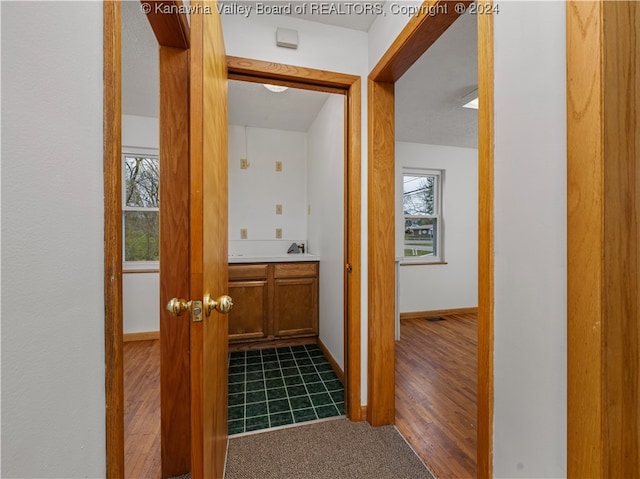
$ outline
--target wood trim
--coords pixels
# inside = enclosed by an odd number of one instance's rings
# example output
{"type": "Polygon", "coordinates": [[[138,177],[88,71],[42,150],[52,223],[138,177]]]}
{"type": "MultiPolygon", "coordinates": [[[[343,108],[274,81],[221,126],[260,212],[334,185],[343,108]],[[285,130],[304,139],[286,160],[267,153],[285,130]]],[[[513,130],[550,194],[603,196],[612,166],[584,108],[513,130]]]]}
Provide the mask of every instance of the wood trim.
{"type": "Polygon", "coordinates": [[[264,349],[312,344],[318,344],[318,337],[298,337],[300,338],[281,339],[277,339],[266,341],[248,341],[229,343],[228,348],[229,352],[264,349]]]}
{"type": "Polygon", "coordinates": [[[478,314],[478,307],[469,307],[467,308],[458,308],[454,309],[438,310],[415,312],[410,312],[400,313],[400,319],[424,319],[443,316],[448,316],[464,314],[478,314]]]}
{"type": "Polygon", "coordinates": [[[161,271],[158,269],[146,269],[144,270],[124,270],[123,269],[122,274],[136,274],[140,273],[145,274],[154,273],[158,273],[161,271]]]}
{"type": "Polygon", "coordinates": [[[603,333],[601,328],[603,275],[601,259],[588,252],[604,251],[602,223],[604,191],[602,158],[603,154],[602,123],[602,57],[601,44],[602,2],[568,1],[567,6],[567,173],[568,195],[567,200],[568,324],[568,403],[567,474],[568,478],[603,477],[602,467],[604,452],[600,439],[602,435],[602,398],[603,394],[602,373],[603,360],[602,349],[603,333]],[[583,243],[582,233],[588,230],[591,241],[580,248],[571,245],[576,241],[583,243]],[[581,48],[571,48],[578,41],[581,48]],[[581,78],[573,77],[578,72],[581,78]]]}
{"type": "Polygon", "coordinates": [[[399,79],[444,32],[461,14],[455,10],[460,3],[466,7],[473,2],[467,0],[454,2],[442,0],[426,0],[421,4],[417,14],[413,16],[368,76],[378,82],[393,83],[399,79]]]}
{"type": "Polygon", "coordinates": [[[640,3],[636,1],[603,1],[602,44],[603,60],[603,113],[600,117],[603,127],[604,202],[603,227],[604,236],[603,255],[604,266],[602,326],[603,338],[603,383],[602,410],[604,414],[600,442],[604,455],[603,469],[605,477],[640,477],[640,226],[640,113],[637,108],[640,103],[640,3]]]}
{"type": "Polygon", "coordinates": [[[335,359],[331,354],[329,350],[323,342],[318,338],[317,343],[318,346],[325,356],[331,365],[333,370],[336,374],[342,383],[344,384],[345,379],[345,375],[343,370],[335,359]]]}
{"type": "Polygon", "coordinates": [[[395,145],[394,84],[374,81],[370,79],[368,83],[368,159],[368,283],[369,287],[368,314],[368,422],[375,427],[394,423],[395,413],[395,330],[393,318],[395,317],[395,296],[388,293],[395,290],[395,235],[394,222],[389,219],[395,217],[395,192],[394,177],[395,145]]]}
{"type": "Polygon", "coordinates": [[[441,261],[437,262],[432,262],[404,260],[405,261],[400,261],[399,266],[403,267],[406,266],[422,266],[441,265],[446,265],[449,263],[441,261]]]}
{"type": "Polygon", "coordinates": [[[606,455],[603,469],[605,477],[640,477],[640,367],[640,113],[637,108],[640,103],[640,3],[636,1],[603,2],[602,44],[604,57],[603,94],[603,128],[604,154],[602,161],[604,168],[604,280],[602,284],[606,289],[603,299],[604,362],[603,433],[600,440],[602,449],[606,455]]]}
{"type": "Polygon", "coordinates": [[[115,0],[104,0],[103,5],[103,31],[104,45],[103,49],[104,93],[103,103],[104,139],[104,240],[105,244],[104,265],[105,348],[106,446],[106,478],[117,479],[124,477],[124,401],[123,328],[122,319],[123,309],[122,286],[122,240],[121,139],[121,3],[115,0]]]}
{"type": "Polygon", "coordinates": [[[360,379],[361,375],[361,239],[361,95],[361,81],[358,77],[351,85],[347,93],[346,101],[346,130],[347,146],[346,144],[345,205],[345,242],[346,263],[351,265],[351,272],[345,272],[345,295],[346,303],[345,348],[346,378],[342,378],[343,384],[347,384],[346,393],[346,408],[347,416],[353,421],[360,421],[363,416],[360,415],[361,395],[360,379]]]}
{"type": "Polygon", "coordinates": [[[347,319],[345,328],[346,336],[345,341],[346,411],[349,418],[354,421],[361,420],[361,386],[360,381],[361,367],[361,183],[361,81],[359,76],[243,58],[227,56],[228,77],[248,81],[278,83],[299,88],[323,91],[330,91],[346,95],[346,153],[345,200],[348,204],[345,220],[345,236],[347,243],[345,260],[351,265],[353,272],[345,274],[345,295],[347,319]]]}
{"type": "Polygon", "coordinates": [[[368,412],[368,406],[366,405],[361,405],[360,412],[361,417],[365,417],[366,419],[368,412]]]}
{"type": "Polygon", "coordinates": [[[567,206],[568,280],[568,412],[567,470],[569,478],[595,477],[639,477],[640,371],[639,281],[640,269],[640,168],[637,159],[640,154],[640,123],[636,106],[640,100],[640,38],[636,32],[640,21],[640,6],[637,2],[569,1],[567,7],[567,118],[568,156],[567,160],[568,190],[567,206]]]}
{"type": "Polygon", "coordinates": [[[146,332],[142,332],[128,333],[123,334],[123,342],[143,341],[160,339],[160,331],[150,331],[146,332]]]}
{"type": "MultiPolygon", "coordinates": [[[[221,16],[215,11],[201,15],[204,27],[203,48],[204,59],[203,98],[203,193],[204,207],[202,220],[203,230],[203,293],[218,295],[227,291],[228,281],[228,80],[221,16]]],[[[211,313],[210,321],[203,321],[203,341],[205,353],[202,358],[204,375],[203,420],[205,427],[205,460],[204,478],[224,477],[228,439],[228,316],[217,311],[211,313]]],[[[215,2],[202,4],[215,8],[215,2]]]]}
{"type": "Polygon", "coordinates": [[[340,89],[342,94],[346,93],[354,82],[359,80],[358,76],[296,66],[237,57],[231,56],[227,56],[227,65],[230,79],[234,75],[242,75],[245,81],[249,78],[254,78],[258,83],[265,79],[272,81],[291,82],[291,86],[302,88],[306,85],[312,87],[325,86],[340,89]]]}
{"type": "MultiPolygon", "coordinates": [[[[190,191],[189,200],[190,230],[190,297],[203,298],[203,200],[202,195],[203,169],[202,161],[203,149],[203,77],[204,61],[203,42],[204,29],[202,15],[194,15],[191,20],[190,77],[190,191]]],[[[191,323],[190,333],[191,417],[191,478],[198,479],[206,478],[204,461],[207,461],[210,474],[212,458],[204,458],[204,435],[202,393],[204,378],[203,364],[197,364],[197,358],[203,357],[203,322],[191,323]]]]}
{"type": "Polygon", "coordinates": [[[185,14],[181,10],[184,6],[182,0],[141,0],[142,10],[146,15],[153,31],[160,46],[169,47],[185,50],[189,49],[190,34],[188,21],[185,14]],[[149,11],[144,11],[145,7],[149,11]]]}
{"type": "Polygon", "coordinates": [[[185,50],[161,46],[159,50],[160,92],[160,149],[160,203],[164,206],[160,211],[160,262],[162,269],[159,287],[161,388],[161,457],[163,477],[174,477],[190,471],[190,434],[189,322],[184,316],[180,318],[171,315],[164,307],[172,297],[190,299],[189,278],[189,195],[184,193],[189,191],[189,52],[185,50]]]}
{"type": "Polygon", "coordinates": [[[494,365],[493,361],[494,347],[494,177],[494,48],[493,15],[478,15],[478,86],[480,106],[478,116],[478,158],[479,188],[478,237],[478,347],[477,464],[478,478],[493,477],[493,425],[494,365]]]}
{"type": "MultiPolygon", "coordinates": [[[[314,91],[337,94],[345,94],[344,88],[319,85],[305,84],[305,89],[314,91]]],[[[265,78],[233,73],[229,75],[229,79],[239,81],[262,84],[265,82],[265,78]]],[[[291,88],[300,88],[300,83],[293,81],[289,81],[277,79],[268,79],[269,83],[275,85],[283,86],[291,88]]]]}

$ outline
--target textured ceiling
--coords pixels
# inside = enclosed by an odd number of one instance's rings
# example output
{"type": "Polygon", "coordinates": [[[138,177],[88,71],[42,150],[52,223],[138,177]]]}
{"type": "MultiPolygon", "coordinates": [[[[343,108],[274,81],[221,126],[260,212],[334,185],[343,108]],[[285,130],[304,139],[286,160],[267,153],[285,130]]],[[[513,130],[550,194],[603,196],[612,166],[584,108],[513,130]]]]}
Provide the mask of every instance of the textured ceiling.
{"type": "Polygon", "coordinates": [[[122,110],[123,114],[155,117],[159,117],[159,79],[158,48],[155,37],[147,19],[140,9],[140,1],[122,1],[122,110]]]}
{"type": "Polygon", "coordinates": [[[462,108],[462,98],[477,88],[477,32],[476,15],[465,15],[460,17],[442,36],[396,83],[395,91],[396,109],[396,139],[401,141],[477,148],[477,110],[462,108]]]}
{"type": "MultiPolygon", "coordinates": [[[[476,16],[463,14],[443,35],[409,70],[396,84],[396,136],[399,141],[467,147],[477,147],[477,111],[461,108],[461,99],[477,86],[477,43],[476,16]]],[[[259,84],[232,81],[229,85],[229,123],[257,127],[306,131],[324,103],[327,94],[316,92],[291,89],[279,94],[268,91],[259,84]]],[[[123,114],[158,117],[158,51],[153,34],[145,16],[140,11],[139,2],[124,1],[123,9],[123,114]]],[[[305,18],[341,26],[351,25],[360,30],[367,30],[372,19],[357,15],[329,15],[310,17],[305,18]]]]}
{"type": "Polygon", "coordinates": [[[288,90],[278,93],[267,90],[262,84],[231,80],[229,84],[229,123],[231,124],[264,128],[271,128],[306,132],[309,128],[330,94],[320,92],[288,88],[288,90]]]}

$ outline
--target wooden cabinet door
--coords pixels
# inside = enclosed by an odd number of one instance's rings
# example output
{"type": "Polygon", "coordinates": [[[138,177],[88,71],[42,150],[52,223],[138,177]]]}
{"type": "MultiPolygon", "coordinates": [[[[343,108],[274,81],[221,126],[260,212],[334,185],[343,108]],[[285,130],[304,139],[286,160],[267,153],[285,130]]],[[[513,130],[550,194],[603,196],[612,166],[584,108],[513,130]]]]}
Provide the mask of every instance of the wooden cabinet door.
{"type": "Polygon", "coordinates": [[[269,307],[268,294],[268,283],[266,279],[265,280],[243,281],[230,281],[229,286],[229,294],[234,300],[234,307],[229,316],[229,341],[238,341],[262,339],[268,337],[268,311],[269,307]]]}
{"type": "Polygon", "coordinates": [[[274,279],[274,332],[276,336],[287,336],[318,333],[318,277],[305,277],[304,278],[274,279]]]}

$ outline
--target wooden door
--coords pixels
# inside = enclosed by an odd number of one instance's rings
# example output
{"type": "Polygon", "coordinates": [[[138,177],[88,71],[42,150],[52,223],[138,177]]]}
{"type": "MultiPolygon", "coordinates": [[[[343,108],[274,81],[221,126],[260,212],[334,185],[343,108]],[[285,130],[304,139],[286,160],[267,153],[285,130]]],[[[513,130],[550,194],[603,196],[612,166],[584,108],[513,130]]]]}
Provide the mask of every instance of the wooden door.
{"type": "MultiPolygon", "coordinates": [[[[189,41],[178,48],[160,45],[160,97],[161,219],[160,223],[161,253],[160,298],[162,309],[160,321],[161,339],[161,422],[162,478],[173,477],[191,471],[193,478],[222,478],[226,456],[227,424],[227,316],[202,304],[200,319],[194,316],[195,301],[203,301],[207,295],[213,300],[227,291],[227,121],[226,64],[219,17],[213,5],[192,2],[192,11],[201,13],[192,15],[189,41]],[[164,306],[172,298],[191,300],[191,311],[176,318],[165,311],[164,306]]],[[[186,31],[185,21],[173,21],[176,38],[186,31]]],[[[166,32],[167,18],[156,24],[161,34],[166,32]]]]}
{"type": "Polygon", "coordinates": [[[207,315],[207,297],[214,298],[227,293],[228,275],[228,207],[227,132],[228,128],[227,109],[227,72],[221,24],[214,2],[197,2],[191,1],[190,90],[190,286],[192,299],[205,299],[203,322],[190,322],[191,424],[191,473],[193,479],[223,478],[226,455],[227,430],[228,358],[228,318],[214,309],[207,315]]]}

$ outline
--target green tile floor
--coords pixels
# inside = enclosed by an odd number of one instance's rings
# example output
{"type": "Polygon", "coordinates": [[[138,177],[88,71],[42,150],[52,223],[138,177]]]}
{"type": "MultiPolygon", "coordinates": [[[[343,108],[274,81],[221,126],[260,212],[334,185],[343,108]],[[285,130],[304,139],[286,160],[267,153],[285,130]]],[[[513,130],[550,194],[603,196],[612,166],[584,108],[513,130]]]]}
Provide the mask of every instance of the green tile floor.
{"type": "Polygon", "coordinates": [[[232,352],[229,355],[229,435],[237,434],[341,415],[344,414],[344,387],[320,349],[316,344],[232,352]]]}

